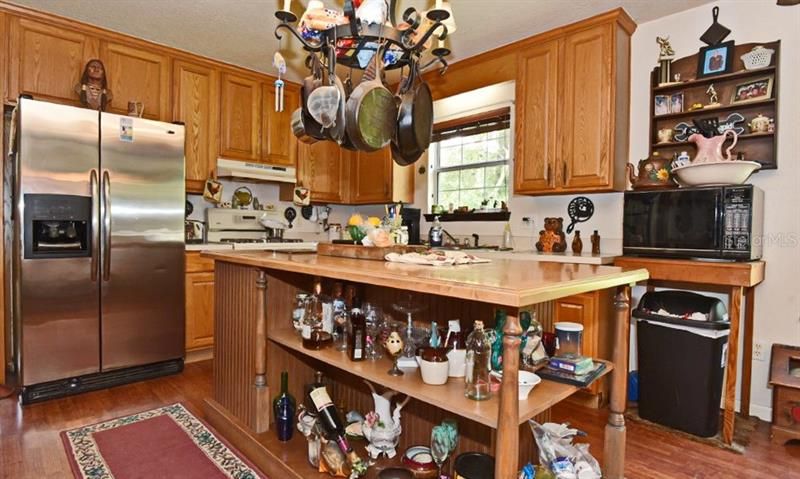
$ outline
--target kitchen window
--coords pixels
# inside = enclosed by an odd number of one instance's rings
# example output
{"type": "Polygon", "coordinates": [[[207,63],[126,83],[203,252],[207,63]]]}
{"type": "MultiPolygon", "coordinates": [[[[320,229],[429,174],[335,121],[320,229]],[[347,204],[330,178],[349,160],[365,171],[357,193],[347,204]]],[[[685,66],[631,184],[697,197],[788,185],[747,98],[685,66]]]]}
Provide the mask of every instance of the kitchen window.
{"type": "Polygon", "coordinates": [[[509,168],[511,157],[512,134],[510,120],[510,107],[495,110],[439,123],[434,126],[433,142],[430,148],[432,154],[433,190],[433,203],[441,205],[447,209],[451,204],[455,208],[462,206],[478,209],[484,204],[489,208],[498,207],[509,199],[509,168]]]}

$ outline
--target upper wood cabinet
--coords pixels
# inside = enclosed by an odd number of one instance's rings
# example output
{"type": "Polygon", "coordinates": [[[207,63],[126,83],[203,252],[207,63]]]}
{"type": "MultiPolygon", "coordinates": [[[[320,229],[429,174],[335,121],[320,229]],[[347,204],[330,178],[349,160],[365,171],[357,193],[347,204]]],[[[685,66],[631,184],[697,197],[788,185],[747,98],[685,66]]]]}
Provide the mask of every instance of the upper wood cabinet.
{"type": "Polygon", "coordinates": [[[247,77],[225,72],[221,79],[221,124],[220,155],[228,158],[255,161],[259,161],[261,157],[261,134],[262,88],[261,83],[257,78],[247,77]]]}
{"type": "Polygon", "coordinates": [[[129,102],[143,103],[144,111],[143,117],[158,120],[167,121],[171,120],[170,109],[170,64],[169,57],[149,49],[140,48],[110,41],[103,41],[101,47],[101,58],[104,63],[107,73],[109,86],[113,96],[108,108],[110,112],[127,115],[129,102]]]}
{"type": "Polygon", "coordinates": [[[344,182],[346,178],[351,152],[341,148],[336,143],[329,141],[320,141],[313,144],[300,143],[298,151],[297,185],[308,188],[311,192],[311,200],[316,203],[344,203],[346,199],[344,182]]]}
{"type": "Polygon", "coordinates": [[[347,203],[352,204],[370,204],[387,203],[401,201],[408,203],[413,202],[413,165],[403,167],[396,164],[392,158],[391,149],[388,147],[374,152],[351,152],[350,157],[350,170],[347,187],[347,203]]]}
{"type": "Polygon", "coordinates": [[[514,177],[515,191],[529,193],[549,190],[553,187],[555,176],[554,166],[556,162],[557,148],[557,117],[559,98],[559,71],[560,41],[556,40],[536,45],[519,55],[518,66],[518,78],[516,82],[516,122],[515,126],[516,148],[514,167],[514,177]]]}
{"type": "Polygon", "coordinates": [[[552,194],[625,190],[624,168],[627,162],[630,30],[613,20],[574,30],[540,43],[534,43],[519,55],[517,80],[516,119],[515,194],[552,194]]]}
{"type": "Polygon", "coordinates": [[[94,37],[75,31],[11,15],[8,22],[9,30],[9,51],[7,101],[14,103],[21,94],[30,94],[36,99],[78,105],[80,100],[74,88],[79,84],[84,65],[91,59],[99,57],[99,40],[94,37]]]}
{"type": "Polygon", "coordinates": [[[185,163],[187,190],[202,191],[204,182],[212,173],[215,167],[218,147],[219,95],[219,73],[211,67],[175,59],[173,66],[173,120],[183,122],[185,126],[185,163]]]}
{"type": "Polygon", "coordinates": [[[292,132],[291,123],[292,112],[299,107],[299,87],[286,84],[284,94],[284,110],[278,113],[275,109],[276,93],[274,83],[264,82],[263,87],[263,116],[262,135],[262,160],[268,164],[294,167],[297,162],[297,141],[292,132]]]}

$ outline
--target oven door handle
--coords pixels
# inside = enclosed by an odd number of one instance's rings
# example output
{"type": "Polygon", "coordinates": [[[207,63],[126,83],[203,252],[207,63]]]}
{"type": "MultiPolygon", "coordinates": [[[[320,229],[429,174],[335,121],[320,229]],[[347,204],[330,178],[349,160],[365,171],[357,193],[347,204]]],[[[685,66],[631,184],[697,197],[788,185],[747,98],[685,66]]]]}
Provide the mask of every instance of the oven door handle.
{"type": "Polygon", "coordinates": [[[103,262],[102,266],[103,272],[103,281],[109,281],[110,277],[111,247],[111,215],[110,210],[111,206],[110,197],[110,178],[108,170],[103,171],[103,208],[102,212],[103,230],[103,262]]]}
{"type": "Polygon", "coordinates": [[[99,188],[98,174],[96,169],[92,169],[90,173],[91,210],[91,269],[90,276],[92,282],[96,282],[98,274],[98,260],[100,244],[100,239],[99,208],[100,210],[99,197],[100,193],[99,188]]]}

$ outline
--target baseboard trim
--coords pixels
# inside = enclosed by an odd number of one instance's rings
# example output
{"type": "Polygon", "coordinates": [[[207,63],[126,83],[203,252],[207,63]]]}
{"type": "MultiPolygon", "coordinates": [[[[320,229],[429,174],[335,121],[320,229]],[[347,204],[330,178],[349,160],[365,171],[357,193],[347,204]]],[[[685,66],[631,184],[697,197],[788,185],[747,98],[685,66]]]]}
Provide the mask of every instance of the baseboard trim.
{"type": "Polygon", "coordinates": [[[186,351],[185,359],[184,363],[191,363],[209,360],[213,359],[213,347],[209,347],[207,348],[197,349],[189,351],[186,351]]]}

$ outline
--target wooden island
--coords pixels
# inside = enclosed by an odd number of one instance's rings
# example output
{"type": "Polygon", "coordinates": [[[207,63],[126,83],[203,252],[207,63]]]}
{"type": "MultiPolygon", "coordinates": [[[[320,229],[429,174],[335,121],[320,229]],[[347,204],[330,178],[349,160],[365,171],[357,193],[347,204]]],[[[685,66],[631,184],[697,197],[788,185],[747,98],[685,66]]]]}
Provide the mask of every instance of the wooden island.
{"type": "MultiPolygon", "coordinates": [[[[482,264],[447,267],[419,266],[305,254],[208,252],[203,255],[215,260],[215,327],[213,396],[207,400],[207,420],[271,478],[324,478],[308,464],[306,441],[298,432],[289,443],[280,443],[270,429],[271,399],[277,392],[281,371],[290,371],[289,390],[301,402],[304,385],[313,381],[313,372],[320,369],[331,381],[328,387],[338,407],[366,412],[372,409],[372,399],[363,379],[414,398],[403,409],[398,459],[409,445],[429,444],[431,428],[446,418],[458,420],[459,444],[453,456],[466,451],[486,452],[495,456],[495,478],[514,479],[523,463],[536,462],[535,445],[527,421],[534,416],[546,421],[551,406],[573,394],[579,388],[545,380],[524,400],[518,400],[517,387],[522,329],[518,318],[521,310],[536,310],[551,301],[571,295],[617,287],[613,331],[615,342],[613,360],[607,368],[611,375],[610,413],[605,435],[603,466],[605,478],[622,478],[624,473],[625,435],[624,414],[626,394],[630,311],[629,286],[648,277],[645,269],[626,270],[619,267],[505,260],[482,264]],[[441,325],[458,318],[465,328],[478,318],[492,328],[495,309],[507,311],[503,343],[503,381],[500,392],[485,402],[465,399],[463,378],[452,378],[443,386],[425,385],[416,369],[396,378],[387,374],[389,360],[351,362],[345,354],[332,349],[313,351],[304,349],[291,323],[295,294],[311,290],[315,277],[325,282],[340,281],[358,285],[362,300],[378,306],[397,320],[405,319],[390,306],[410,291],[425,309],[415,316],[415,322],[436,321],[441,325]]],[[[360,456],[367,457],[358,443],[360,456]]]]}

